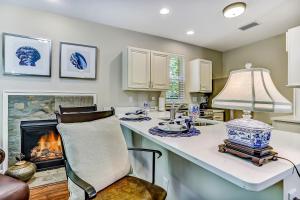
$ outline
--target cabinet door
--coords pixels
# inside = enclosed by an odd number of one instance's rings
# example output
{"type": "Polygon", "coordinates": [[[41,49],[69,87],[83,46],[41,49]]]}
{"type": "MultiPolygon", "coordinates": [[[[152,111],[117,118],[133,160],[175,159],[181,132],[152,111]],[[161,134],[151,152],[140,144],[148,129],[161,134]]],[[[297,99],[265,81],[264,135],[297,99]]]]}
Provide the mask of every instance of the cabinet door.
{"type": "Polygon", "coordinates": [[[189,66],[189,77],[190,85],[189,83],[190,91],[191,92],[200,92],[200,59],[197,59],[190,61],[189,66]]]}
{"type": "Polygon", "coordinates": [[[143,49],[130,47],[128,49],[128,87],[130,88],[145,89],[149,88],[150,84],[150,50],[143,49]]]}
{"type": "Polygon", "coordinates": [[[153,89],[160,89],[165,90],[169,88],[169,57],[167,53],[159,52],[155,51],[151,51],[151,85],[153,89]]]}
{"type": "Polygon", "coordinates": [[[200,91],[206,93],[212,92],[212,62],[207,60],[201,60],[200,63],[200,91]]]}
{"type": "Polygon", "coordinates": [[[300,69],[300,26],[289,30],[287,34],[287,41],[288,61],[288,84],[289,86],[300,87],[300,75],[299,77],[300,69]]]}

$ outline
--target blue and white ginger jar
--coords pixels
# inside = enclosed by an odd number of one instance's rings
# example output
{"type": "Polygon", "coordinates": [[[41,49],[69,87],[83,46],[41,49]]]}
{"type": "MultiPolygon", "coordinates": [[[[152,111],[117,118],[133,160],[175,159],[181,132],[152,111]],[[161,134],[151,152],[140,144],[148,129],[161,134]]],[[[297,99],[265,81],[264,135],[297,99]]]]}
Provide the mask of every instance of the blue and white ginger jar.
{"type": "Polygon", "coordinates": [[[253,148],[257,148],[259,149],[267,147],[269,143],[271,136],[272,127],[269,125],[260,121],[250,119],[240,118],[242,119],[237,119],[229,121],[230,122],[225,123],[227,129],[228,139],[233,142],[253,148]]]}

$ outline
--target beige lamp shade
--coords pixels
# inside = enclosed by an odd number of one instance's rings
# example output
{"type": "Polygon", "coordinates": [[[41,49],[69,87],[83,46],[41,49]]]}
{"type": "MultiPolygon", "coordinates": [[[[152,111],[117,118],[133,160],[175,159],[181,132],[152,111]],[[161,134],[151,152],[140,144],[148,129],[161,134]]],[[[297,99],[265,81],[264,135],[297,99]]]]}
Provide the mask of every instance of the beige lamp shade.
{"type": "Polygon", "coordinates": [[[236,70],[231,72],[227,82],[225,86],[221,92],[212,100],[212,107],[239,110],[251,111],[272,112],[283,112],[287,113],[292,112],[292,104],[283,96],[280,93],[275,86],[271,78],[269,70],[262,68],[251,68],[252,64],[246,64],[246,69],[236,70]]]}

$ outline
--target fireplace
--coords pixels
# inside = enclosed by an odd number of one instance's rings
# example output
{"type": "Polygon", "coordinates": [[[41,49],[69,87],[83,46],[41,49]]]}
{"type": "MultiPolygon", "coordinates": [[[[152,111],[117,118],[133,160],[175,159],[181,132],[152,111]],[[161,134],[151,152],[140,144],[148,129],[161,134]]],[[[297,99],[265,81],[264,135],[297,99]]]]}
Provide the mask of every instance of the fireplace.
{"type": "Polygon", "coordinates": [[[25,156],[25,160],[35,163],[37,166],[37,171],[41,171],[45,170],[58,168],[64,166],[62,146],[61,139],[59,134],[56,128],[57,122],[56,120],[35,120],[31,121],[22,121],[20,126],[21,130],[21,151],[25,156]]]}

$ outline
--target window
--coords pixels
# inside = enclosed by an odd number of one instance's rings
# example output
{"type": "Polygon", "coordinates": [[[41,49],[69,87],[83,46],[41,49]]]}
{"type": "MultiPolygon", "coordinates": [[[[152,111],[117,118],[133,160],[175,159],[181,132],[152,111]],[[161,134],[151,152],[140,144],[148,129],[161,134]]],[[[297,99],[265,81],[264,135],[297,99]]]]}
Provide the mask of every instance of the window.
{"type": "Polygon", "coordinates": [[[171,55],[169,59],[169,65],[170,73],[169,71],[170,81],[170,88],[166,93],[166,102],[169,103],[174,103],[172,102],[179,103],[183,103],[185,99],[185,95],[184,74],[184,60],[182,56],[175,55],[171,55]]]}

